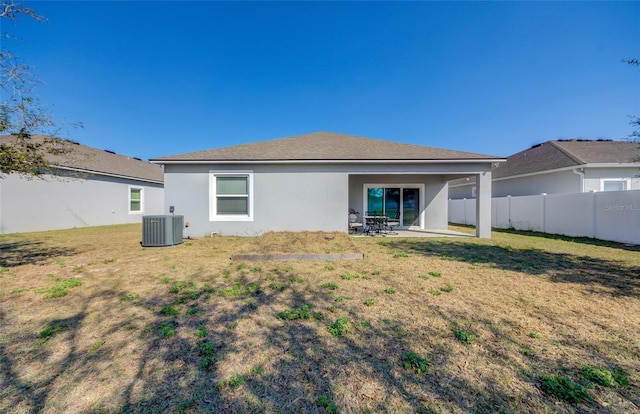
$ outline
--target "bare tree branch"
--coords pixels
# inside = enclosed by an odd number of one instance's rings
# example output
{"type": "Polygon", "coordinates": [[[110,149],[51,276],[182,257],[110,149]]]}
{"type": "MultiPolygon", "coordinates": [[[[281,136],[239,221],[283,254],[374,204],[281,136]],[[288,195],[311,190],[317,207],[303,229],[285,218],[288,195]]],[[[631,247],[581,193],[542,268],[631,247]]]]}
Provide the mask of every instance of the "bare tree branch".
{"type": "MultiPolygon", "coordinates": [[[[49,111],[50,107],[41,103],[36,90],[40,82],[30,66],[24,63],[7,48],[5,40],[0,50],[0,134],[11,134],[7,137],[0,137],[0,178],[12,173],[18,174],[29,178],[38,177],[45,173],[52,173],[56,169],[46,159],[49,154],[58,154],[70,151],[70,147],[65,140],[55,138],[55,124],[49,111]],[[44,134],[45,138],[32,139],[32,135],[37,133],[44,134]]],[[[47,22],[46,18],[32,9],[12,0],[0,0],[0,21],[17,23],[21,17],[29,17],[38,22],[47,22]]],[[[16,40],[17,38],[3,32],[2,37],[7,40],[16,40]]]]}

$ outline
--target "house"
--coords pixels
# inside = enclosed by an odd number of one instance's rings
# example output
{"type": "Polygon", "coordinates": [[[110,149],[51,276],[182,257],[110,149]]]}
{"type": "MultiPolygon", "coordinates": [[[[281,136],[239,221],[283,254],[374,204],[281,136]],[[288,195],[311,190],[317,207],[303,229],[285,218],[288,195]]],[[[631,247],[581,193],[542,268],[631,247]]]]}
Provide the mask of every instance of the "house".
{"type": "MultiPolygon", "coordinates": [[[[47,156],[47,160],[58,169],[56,174],[44,174],[39,178],[28,179],[16,174],[8,174],[0,179],[0,234],[61,229],[115,224],[136,223],[142,222],[142,214],[162,214],[164,206],[163,172],[159,166],[145,161],[74,143],[69,143],[69,151],[63,154],[47,156]]],[[[0,135],[0,143],[8,143],[16,137],[0,135]]],[[[42,140],[43,136],[33,136],[31,140],[42,140]]]]}
{"type": "MultiPolygon", "coordinates": [[[[506,162],[493,169],[493,196],[497,197],[547,194],[634,190],[640,189],[640,143],[619,141],[570,139],[571,140],[553,140],[538,144],[508,157],[506,162]]],[[[472,176],[464,179],[456,179],[450,183],[450,199],[475,198],[476,185],[472,176]]]]}
{"type": "Polygon", "coordinates": [[[159,158],[150,161],[164,166],[165,181],[165,211],[171,206],[189,222],[191,235],[200,236],[216,233],[226,235],[258,235],[268,231],[347,231],[349,208],[361,212],[373,210],[383,213],[400,212],[400,227],[408,229],[447,229],[448,180],[461,176],[474,176],[479,185],[477,236],[490,238],[491,164],[504,160],[492,156],[412,145],[327,132],[309,134],[159,158]]]}

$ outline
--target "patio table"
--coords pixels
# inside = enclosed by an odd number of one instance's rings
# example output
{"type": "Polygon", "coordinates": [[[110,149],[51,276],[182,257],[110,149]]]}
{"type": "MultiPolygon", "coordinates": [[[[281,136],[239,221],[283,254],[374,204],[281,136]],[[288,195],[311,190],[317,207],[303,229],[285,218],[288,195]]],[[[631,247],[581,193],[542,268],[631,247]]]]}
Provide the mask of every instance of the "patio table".
{"type": "Polygon", "coordinates": [[[364,233],[371,235],[374,235],[370,233],[372,232],[379,234],[384,233],[384,224],[387,219],[387,215],[364,215],[365,224],[364,233]]]}

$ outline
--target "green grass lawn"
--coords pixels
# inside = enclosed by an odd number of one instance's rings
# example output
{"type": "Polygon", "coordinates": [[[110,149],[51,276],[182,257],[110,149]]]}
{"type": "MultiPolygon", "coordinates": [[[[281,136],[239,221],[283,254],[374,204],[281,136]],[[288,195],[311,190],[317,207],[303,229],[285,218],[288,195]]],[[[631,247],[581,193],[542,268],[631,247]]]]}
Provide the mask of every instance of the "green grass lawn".
{"type": "Polygon", "coordinates": [[[495,231],[492,240],[466,239],[352,238],[342,234],[301,233],[271,234],[262,238],[216,237],[191,240],[175,247],[141,248],[141,226],[130,225],[0,236],[0,412],[318,412],[534,412],[639,412],[640,404],[640,249],[585,239],[581,240],[495,231]],[[240,253],[297,253],[364,253],[365,260],[325,261],[231,261],[230,256],[240,253]]]}

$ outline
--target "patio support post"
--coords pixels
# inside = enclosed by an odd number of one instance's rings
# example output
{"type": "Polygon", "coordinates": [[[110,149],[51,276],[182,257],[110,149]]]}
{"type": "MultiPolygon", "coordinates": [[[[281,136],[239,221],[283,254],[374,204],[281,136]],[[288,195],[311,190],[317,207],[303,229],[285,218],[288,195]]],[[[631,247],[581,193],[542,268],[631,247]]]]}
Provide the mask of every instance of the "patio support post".
{"type": "Polygon", "coordinates": [[[476,194],[476,236],[480,238],[491,238],[491,201],[492,193],[491,186],[492,182],[491,177],[491,171],[487,171],[477,175],[476,182],[477,191],[476,194]]]}

